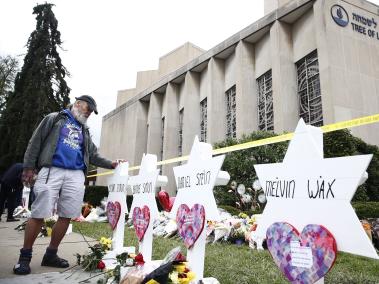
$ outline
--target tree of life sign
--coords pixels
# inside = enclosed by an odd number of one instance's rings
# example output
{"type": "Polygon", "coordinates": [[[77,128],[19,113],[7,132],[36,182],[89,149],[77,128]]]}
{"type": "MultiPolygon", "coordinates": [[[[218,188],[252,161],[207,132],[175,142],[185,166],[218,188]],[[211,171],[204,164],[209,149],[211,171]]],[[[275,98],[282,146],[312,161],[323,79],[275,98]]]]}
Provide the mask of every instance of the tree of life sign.
{"type": "Polygon", "coordinates": [[[187,256],[191,270],[195,271],[196,277],[196,282],[203,278],[206,230],[205,228],[207,220],[219,220],[219,215],[213,193],[213,187],[216,185],[223,185],[227,184],[230,178],[229,174],[224,171],[220,171],[225,155],[222,155],[212,158],[212,145],[198,141],[198,137],[195,138],[187,164],[173,168],[178,191],[171,213],[171,217],[177,219],[179,233],[184,240],[184,242],[188,249],[187,256]]]}
{"type": "Polygon", "coordinates": [[[132,191],[133,196],[133,200],[130,212],[132,212],[133,223],[139,243],[139,252],[141,252],[145,261],[150,261],[152,257],[152,242],[153,222],[160,215],[157,206],[155,196],[156,187],[165,186],[167,183],[167,176],[159,176],[159,169],[157,169],[157,156],[150,154],[144,154],[142,158],[140,170],[138,175],[129,177],[128,189],[132,191]]]}
{"type": "Polygon", "coordinates": [[[125,214],[128,213],[126,203],[126,194],[128,179],[128,169],[129,165],[128,162],[119,163],[119,164],[116,168],[113,175],[108,178],[108,187],[109,195],[108,193],[107,214],[109,223],[113,230],[112,245],[112,250],[107,253],[103,258],[103,260],[107,268],[113,268],[117,264],[116,257],[117,254],[120,254],[126,251],[132,252],[130,247],[123,247],[124,239],[125,214]]]}
{"type": "Polygon", "coordinates": [[[364,174],[373,155],[364,155],[324,159],[323,154],[323,144],[322,129],[306,125],[301,118],[298,124],[293,138],[290,143],[283,163],[269,164],[263,164],[254,166],[267,198],[267,205],[257,226],[257,235],[265,238],[267,229],[276,222],[285,222],[290,224],[300,231],[308,225],[317,224],[329,230],[336,240],[338,250],[378,259],[376,251],[364,230],[350,203],[358,185],[364,174]]]}

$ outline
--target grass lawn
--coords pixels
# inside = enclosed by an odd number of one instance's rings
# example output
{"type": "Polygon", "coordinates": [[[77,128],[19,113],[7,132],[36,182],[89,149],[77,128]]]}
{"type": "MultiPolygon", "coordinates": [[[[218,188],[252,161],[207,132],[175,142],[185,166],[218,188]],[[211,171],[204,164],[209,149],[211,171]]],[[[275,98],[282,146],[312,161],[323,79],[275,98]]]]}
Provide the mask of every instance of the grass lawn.
{"type": "MultiPolygon", "coordinates": [[[[206,249],[205,268],[204,277],[216,277],[221,284],[241,284],[264,283],[288,283],[273,261],[268,251],[258,251],[250,249],[247,245],[238,246],[227,243],[207,244],[206,249]]],[[[339,253],[335,264],[331,270],[325,278],[325,283],[379,283],[379,260],[375,260],[344,253],[339,253]]],[[[106,223],[74,223],[74,232],[80,232],[86,236],[98,239],[101,237],[111,237],[111,231],[110,226],[106,223]]],[[[168,239],[160,237],[155,237],[153,243],[153,259],[162,259],[168,251],[177,246],[181,246],[184,253],[186,252],[181,240],[177,238],[168,239]]],[[[125,228],[125,246],[134,246],[138,249],[138,243],[133,229],[125,228]]]]}

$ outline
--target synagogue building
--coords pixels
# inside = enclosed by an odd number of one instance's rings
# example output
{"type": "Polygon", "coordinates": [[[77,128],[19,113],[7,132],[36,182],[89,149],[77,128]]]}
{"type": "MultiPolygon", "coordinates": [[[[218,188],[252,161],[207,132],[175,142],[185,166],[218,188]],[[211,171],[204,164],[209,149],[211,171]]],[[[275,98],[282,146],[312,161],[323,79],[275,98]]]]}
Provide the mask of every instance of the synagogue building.
{"type": "MultiPolygon", "coordinates": [[[[138,72],[135,88],[118,91],[116,108],[103,117],[100,152],[108,158],[126,158],[132,166],[140,164],[144,152],[157,155],[159,161],[189,154],[196,134],[203,141],[213,144],[229,137],[239,138],[256,130],[268,130],[279,134],[285,131],[293,132],[300,117],[308,124],[318,126],[379,113],[379,7],[365,0],[265,0],[265,16],[209,50],[204,50],[188,42],[160,58],[158,69],[138,72]]],[[[379,144],[379,124],[371,124],[351,129],[353,134],[372,144],[379,144]]],[[[169,176],[169,185],[165,189],[173,195],[176,189],[172,168],[175,164],[163,165],[161,174],[169,176]]],[[[106,176],[98,177],[98,184],[106,185],[106,176]]]]}

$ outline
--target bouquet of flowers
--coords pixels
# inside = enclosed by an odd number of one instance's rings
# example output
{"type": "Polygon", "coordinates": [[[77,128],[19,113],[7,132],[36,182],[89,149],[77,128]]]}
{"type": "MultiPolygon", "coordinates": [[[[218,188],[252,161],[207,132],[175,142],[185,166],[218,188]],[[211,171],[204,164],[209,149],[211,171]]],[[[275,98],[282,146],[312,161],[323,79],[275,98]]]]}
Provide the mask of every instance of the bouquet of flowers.
{"type": "Polygon", "coordinates": [[[188,284],[195,279],[195,275],[187,266],[186,258],[182,255],[180,251],[180,246],[170,251],[165,258],[160,266],[145,277],[141,283],[152,284],[162,283],[177,284],[188,284]]]}
{"type": "Polygon", "coordinates": [[[180,284],[188,284],[193,280],[195,279],[195,273],[189,270],[189,269],[186,262],[177,262],[177,263],[173,265],[173,270],[169,275],[169,282],[167,283],[180,284]]]}
{"type": "Polygon", "coordinates": [[[85,271],[93,271],[97,269],[101,270],[105,268],[105,264],[102,260],[103,257],[110,248],[111,248],[112,240],[108,238],[102,237],[99,241],[99,242],[92,246],[88,246],[90,250],[88,254],[84,255],[77,254],[77,264],[82,266],[85,271]]]}

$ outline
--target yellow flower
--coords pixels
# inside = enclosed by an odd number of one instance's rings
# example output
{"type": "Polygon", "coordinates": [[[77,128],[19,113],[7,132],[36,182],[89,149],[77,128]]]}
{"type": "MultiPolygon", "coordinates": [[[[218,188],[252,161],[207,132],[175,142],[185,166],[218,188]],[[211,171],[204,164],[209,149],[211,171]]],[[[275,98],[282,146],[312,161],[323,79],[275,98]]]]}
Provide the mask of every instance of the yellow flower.
{"type": "Polygon", "coordinates": [[[190,283],[190,279],[188,278],[179,278],[179,284],[189,284],[190,283]]]}
{"type": "Polygon", "coordinates": [[[240,213],[238,216],[241,218],[245,219],[249,217],[248,215],[244,213],[240,213]]]}
{"type": "Polygon", "coordinates": [[[46,227],[47,235],[47,236],[51,236],[52,232],[52,228],[50,227],[46,227]]]}
{"type": "Polygon", "coordinates": [[[183,273],[185,271],[186,267],[186,265],[184,264],[179,264],[174,266],[176,271],[180,272],[178,273],[183,273]]]}
{"type": "Polygon", "coordinates": [[[108,269],[107,268],[106,273],[108,277],[112,277],[114,274],[114,269],[108,269]]]}
{"type": "Polygon", "coordinates": [[[148,284],[159,284],[159,282],[158,282],[153,279],[152,279],[147,282],[145,283],[148,284]]]}
{"type": "Polygon", "coordinates": [[[185,275],[187,275],[187,279],[188,277],[191,282],[194,278],[195,280],[195,276],[196,276],[194,272],[190,271],[185,275]]]}

